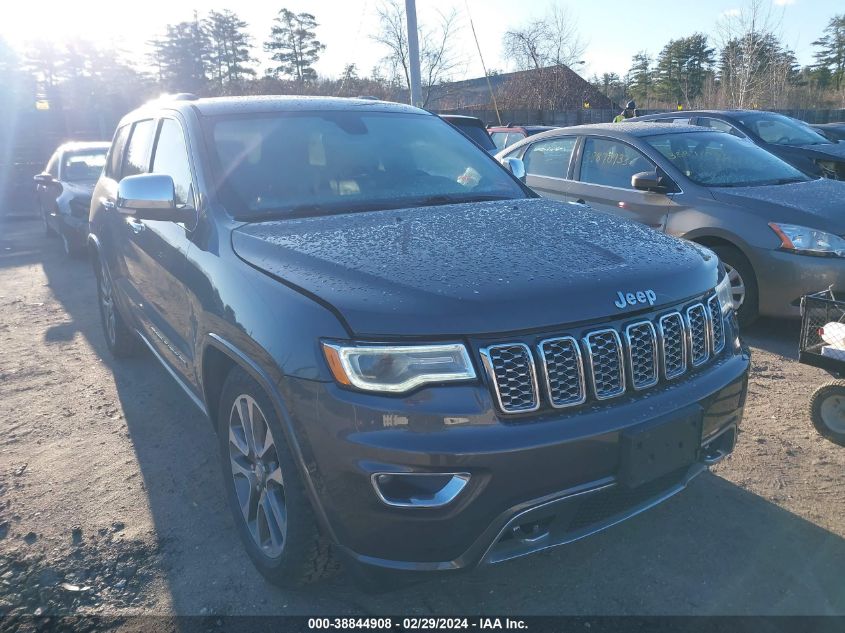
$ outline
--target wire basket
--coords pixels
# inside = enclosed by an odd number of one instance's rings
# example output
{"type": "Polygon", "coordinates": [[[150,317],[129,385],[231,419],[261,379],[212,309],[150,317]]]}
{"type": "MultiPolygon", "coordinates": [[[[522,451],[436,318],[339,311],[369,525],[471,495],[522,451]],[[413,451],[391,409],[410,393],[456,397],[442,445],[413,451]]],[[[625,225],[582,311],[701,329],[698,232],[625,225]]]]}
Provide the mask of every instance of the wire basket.
{"type": "Polygon", "coordinates": [[[804,296],[801,302],[801,311],[802,319],[799,358],[800,362],[820,367],[836,373],[845,372],[845,300],[839,300],[830,288],[824,291],[804,296]]]}

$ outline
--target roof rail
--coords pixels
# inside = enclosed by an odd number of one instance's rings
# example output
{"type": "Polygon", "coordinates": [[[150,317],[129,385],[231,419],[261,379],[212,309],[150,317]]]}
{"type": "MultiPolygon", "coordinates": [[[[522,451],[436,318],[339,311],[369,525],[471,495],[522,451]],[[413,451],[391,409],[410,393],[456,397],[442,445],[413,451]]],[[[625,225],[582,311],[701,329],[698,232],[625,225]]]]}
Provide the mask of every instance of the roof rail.
{"type": "Polygon", "coordinates": [[[177,101],[194,101],[200,99],[196,94],[187,92],[178,93],[171,96],[171,99],[177,101]]]}

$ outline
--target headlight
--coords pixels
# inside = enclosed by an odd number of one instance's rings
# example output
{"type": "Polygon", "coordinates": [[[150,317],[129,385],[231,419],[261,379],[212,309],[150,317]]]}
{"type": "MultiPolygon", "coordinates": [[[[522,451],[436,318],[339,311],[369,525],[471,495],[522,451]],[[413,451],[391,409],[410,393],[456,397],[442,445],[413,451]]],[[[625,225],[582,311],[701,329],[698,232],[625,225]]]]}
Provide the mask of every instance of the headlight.
{"type": "Polygon", "coordinates": [[[721,307],[722,314],[726,315],[734,308],[730,278],[725,273],[715,288],[715,291],[721,307]]]}
{"type": "Polygon", "coordinates": [[[386,345],[364,345],[329,343],[324,342],[322,347],[333,376],[340,384],[353,386],[361,390],[394,393],[402,393],[424,384],[470,380],[475,379],[476,375],[465,346],[461,344],[394,346],[386,345]]]}
{"type": "Polygon", "coordinates": [[[833,234],[806,227],[779,223],[769,223],[770,228],[776,233],[781,240],[781,249],[797,253],[821,256],[832,256],[845,257],[845,239],[833,234]]]}

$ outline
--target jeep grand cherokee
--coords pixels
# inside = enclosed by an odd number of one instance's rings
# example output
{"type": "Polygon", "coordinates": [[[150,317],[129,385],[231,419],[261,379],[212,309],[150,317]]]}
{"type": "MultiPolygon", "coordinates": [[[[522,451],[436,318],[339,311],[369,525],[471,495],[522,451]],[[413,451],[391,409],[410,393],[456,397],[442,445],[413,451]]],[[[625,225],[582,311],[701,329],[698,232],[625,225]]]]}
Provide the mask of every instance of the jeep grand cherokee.
{"type": "Polygon", "coordinates": [[[455,570],[509,559],[577,539],[637,513],[681,490],[691,478],[732,450],[745,399],[749,356],[739,339],[724,272],[713,252],[623,220],[538,198],[519,181],[519,160],[508,171],[440,118],[411,107],[365,100],[271,97],[157,101],[127,115],[119,125],[92,203],[89,237],[107,346],[116,357],[131,354],[142,341],[210,420],[217,431],[228,500],[246,550],[260,571],[273,583],[294,584],[314,579],[325,569],[332,551],[366,570],[455,570]]]}

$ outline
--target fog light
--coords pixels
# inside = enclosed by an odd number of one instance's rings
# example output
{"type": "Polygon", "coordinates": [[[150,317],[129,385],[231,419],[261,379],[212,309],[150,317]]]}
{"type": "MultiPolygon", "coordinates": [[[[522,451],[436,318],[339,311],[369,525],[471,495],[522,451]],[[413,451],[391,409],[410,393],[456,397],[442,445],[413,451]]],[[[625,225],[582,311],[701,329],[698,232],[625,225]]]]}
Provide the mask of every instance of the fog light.
{"type": "Polygon", "coordinates": [[[416,508],[435,508],[444,506],[452,502],[466,486],[470,478],[469,473],[374,473],[371,478],[373,486],[379,499],[387,505],[395,507],[416,508]]]}

